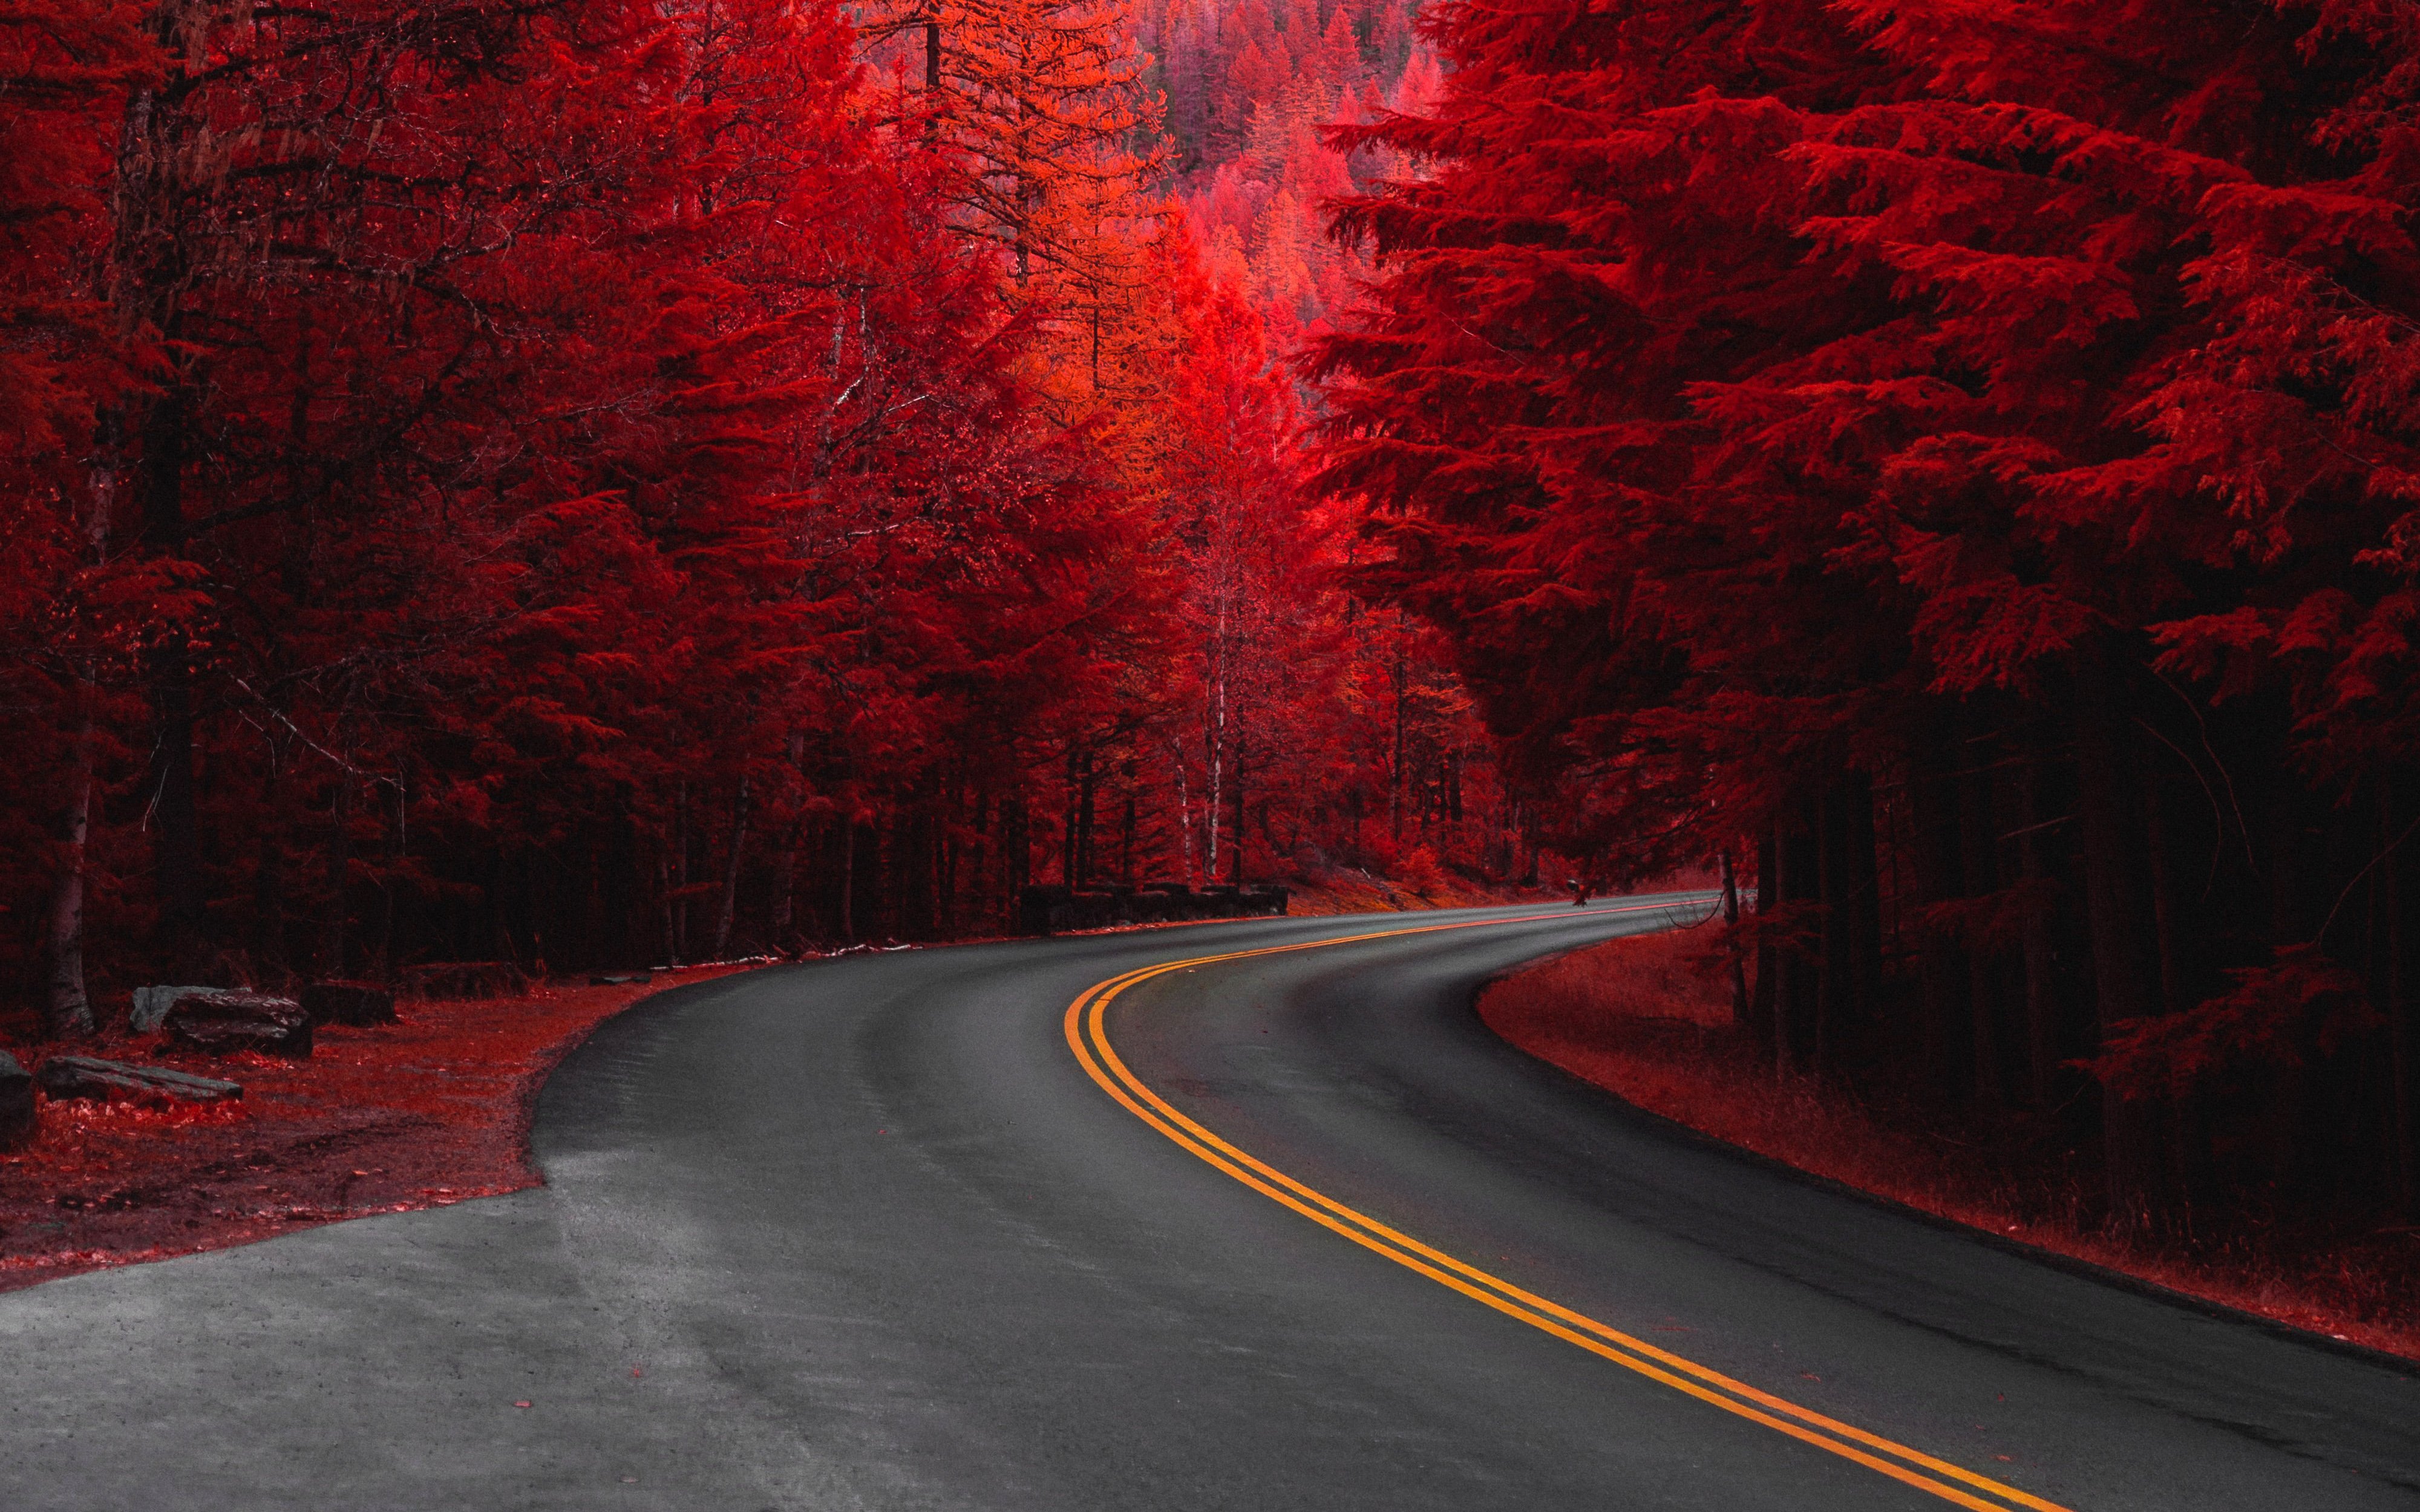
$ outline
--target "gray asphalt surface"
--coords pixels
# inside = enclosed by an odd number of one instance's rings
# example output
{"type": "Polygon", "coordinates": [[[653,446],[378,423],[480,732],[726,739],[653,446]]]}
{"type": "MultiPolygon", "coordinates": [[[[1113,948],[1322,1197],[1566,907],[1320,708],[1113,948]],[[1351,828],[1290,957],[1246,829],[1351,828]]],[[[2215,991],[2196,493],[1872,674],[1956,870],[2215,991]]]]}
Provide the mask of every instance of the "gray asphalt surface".
{"type": "MultiPolygon", "coordinates": [[[[511,1196],[338,1225],[237,1250],[72,1278],[0,1298],[0,1508],[691,1508],[695,1509],[1940,1508],[1949,1504],[1624,1370],[1352,1244],[1218,1172],[1148,1128],[1085,1077],[1061,1035],[1067,1002],[1097,980],[1154,962],[1384,927],[1370,918],[1279,920],[843,958],[677,989],[607,1025],[548,1085],[535,1134],[549,1186],[511,1196]]],[[[1506,1279],[1776,1394],[2077,1509],[2420,1507],[2420,1383],[2402,1373],[2064,1273],[1708,1149],[1495,1041],[1467,1010],[1473,986],[1509,964],[1660,921],[1595,908],[1548,918],[1264,957],[1157,978],[1116,1001],[1109,1033],[1141,1078],[1212,1130],[1296,1178],[1506,1279]]]]}

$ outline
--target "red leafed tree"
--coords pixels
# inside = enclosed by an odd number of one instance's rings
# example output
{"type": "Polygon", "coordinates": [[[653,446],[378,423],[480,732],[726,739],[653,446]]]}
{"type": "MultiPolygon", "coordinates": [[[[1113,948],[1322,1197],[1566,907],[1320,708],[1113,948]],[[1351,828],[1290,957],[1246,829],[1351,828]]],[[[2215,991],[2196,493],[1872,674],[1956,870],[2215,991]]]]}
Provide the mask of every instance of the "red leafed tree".
{"type": "MultiPolygon", "coordinates": [[[[0,810],[0,979],[39,990],[53,1033],[83,1033],[140,980],[290,983],[466,959],[580,966],[1001,927],[1024,884],[1164,875],[1248,877],[1387,858],[1397,838],[1482,871],[1508,808],[1471,764],[1469,719],[1404,633],[1379,635],[1333,587],[1334,518],[1302,495],[1291,391],[1246,284],[1203,269],[1172,208],[1145,193],[1157,100],[1120,5],[1064,7],[1056,44],[1030,46],[1033,7],[944,15],[941,101],[827,7],[752,0],[698,10],[590,0],[528,8],[375,1],[240,13],[173,1],[146,9],[34,7],[0,19],[0,236],[8,237],[0,360],[9,582],[0,593],[0,718],[23,777],[0,810]]],[[[1357,76],[1370,19],[1297,5],[1244,20],[1288,100],[1238,102],[1280,201],[1252,252],[1300,312],[1340,296],[1347,262],[1307,251],[1310,200],[1353,180],[1309,126],[1357,76]]],[[[1160,12],[1149,25],[1226,37],[1207,17],[1160,12]]]]}
{"type": "Polygon", "coordinates": [[[2359,975],[2381,1012],[2267,1083],[2136,1100],[2113,1082],[2097,1127],[2115,1219],[2158,1213],[2198,1189],[2293,1176],[2353,1203],[2414,1199],[2414,1010],[2397,961],[2415,923],[2400,845],[2413,813],[2405,730],[2411,175],[2407,17],[2367,7],[2028,7],[1779,1],[1750,7],[1447,7],[1430,28],[1453,68],[1435,109],[1343,134],[1436,166],[1344,208],[1386,272],[1374,308],[1321,353],[1334,415],[1328,480],[1369,496],[1387,557],[1368,583],[1446,629],[1490,719],[1528,771],[1563,782],[1566,833],[1647,870],[1678,854],[1754,845],[1761,907],[1811,919],[1760,972],[1759,1024],[1784,1063],[1982,1103],[2061,1104],[2071,1058],[2207,1000],[2304,945],[2359,975]]]}
{"type": "Polygon", "coordinates": [[[0,809],[0,907],[14,912],[10,933],[32,933],[49,970],[41,988],[44,1021],[55,1032],[85,1032],[92,1025],[82,956],[95,767],[101,757],[104,665],[121,660],[139,632],[127,624],[127,594],[141,592],[105,572],[112,521],[89,470],[104,412],[145,367],[149,348],[110,317],[106,281],[111,131],[131,89],[148,82],[155,60],[133,6],[32,5],[0,15],[0,557],[11,563],[0,594],[0,733],[19,757],[13,782],[35,800],[0,809]]]}

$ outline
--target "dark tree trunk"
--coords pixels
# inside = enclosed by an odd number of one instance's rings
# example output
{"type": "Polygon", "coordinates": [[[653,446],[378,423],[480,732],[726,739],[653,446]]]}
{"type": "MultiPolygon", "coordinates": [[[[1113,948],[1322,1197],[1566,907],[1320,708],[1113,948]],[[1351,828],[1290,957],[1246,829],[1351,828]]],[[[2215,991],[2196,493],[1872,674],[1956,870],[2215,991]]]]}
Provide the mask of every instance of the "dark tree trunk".
{"type": "MultiPolygon", "coordinates": [[[[114,294],[122,329],[154,328],[170,350],[182,334],[178,309],[191,247],[180,224],[198,119],[181,105],[147,87],[132,95],[120,134],[111,209],[115,260],[119,276],[114,294]]],[[[147,823],[152,831],[157,944],[173,977],[194,980],[205,962],[208,930],[194,777],[195,716],[190,648],[183,634],[171,632],[156,641],[146,657],[152,719],[147,823]]],[[[145,550],[155,558],[182,559],[188,544],[182,487],[187,444],[190,375],[178,370],[165,375],[162,391],[149,400],[133,430],[139,452],[132,470],[145,550]]],[[[193,8],[172,4],[157,7],[149,27],[175,58],[202,32],[184,28],[193,8]]]]}
{"type": "MultiPolygon", "coordinates": [[[[1785,1076],[1803,1072],[1814,1065],[1819,970],[1818,954],[1795,946],[1781,952],[1775,1007],[1776,1064],[1777,1072],[1785,1076]]],[[[1778,872],[1784,903],[1821,905],[1821,805],[1804,800],[1795,806],[1793,821],[1781,834],[1778,846],[1778,872]]]]}
{"type": "Polygon", "coordinates": [[[2420,1212],[2420,1116],[2415,1116],[2414,1015],[2408,986],[2406,961],[2408,887],[2400,841],[2409,824],[2393,799],[2400,785],[2391,777],[2381,781],[2379,842],[2394,847],[2380,863],[2381,911],[2385,921],[2383,1012],[2387,1020],[2390,1066],[2390,1151],[2397,1213],[2408,1222],[2420,1212]]]}
{"type": "Polygon", "coordinates": [[[1032,882],[1032,844],[1030,813],[1024,795],[1020,791],[1002,799],[1001,841],[1004,856],[1001,915],[1003,918],[1013,917],[1014,903],[1018,891],[1032,882]]]}
{"type": "Polygon", "coordinates": [[[1067,752],[1063,829],[1061,840],[1061,882],[1071,888],[1080,886],[1078,824],[1081,803],[1081,782],[1079,758],[1077,748],[1071,745],[1067,752]]]}
{"type": "Polygon", "coordinates": [[[1744,1032],[1751,1029],[1751,1014],[1745,976],[1737,936],[1741,914],[1738,890],[1731,852],[1727,848],[1717,854],[1722,893],[1721,908],[1727,933],[1728,969],[1734,1027],[1744,1032]]]}
{"type": "MultiPolygon", "coordinates": [[[[2002,975],[2000,955],[1990,942],[1970,937],[1965,945],[1972,1099],[1981,1106],[1998,1106],[2004,1096],[2001,1025],[2002,975]]],[[[1999,886],[1996,794],[1993,764],[1975,756],[1960,787],[1959,821],[1962,879],[1967,898],[1983,898],[1995,893],[1999,886]]]]}
{"type": "Polygon", "coordinates": [[[1136,881],[1135,861],[1135,846],[1138,824],[1137,795],[1130,789],[1125,796],[1121,833],[1121,853],[1120,874],[1122,882],[1132,887],[1136,881]]]}
{"type": "Polygon", "coordinates": [[[331,800],[331,837],[327,858],[327,912],[324,922],[321,959],[325,974],[334,978],[347,975],[349,917],[349,891],[354,785],[348,775],[339,774],[331,800]]]}
{"type": "Polygon", "coordinates": [[[734,800],[732,825],[714,942],[713,953],[720,960],[727,955],[736,922],[739,881],[751,814],[751,783],[748,776],[742,774],[737,784],[734,800]]]}
{"type": "MultiPolygon", "coordinates": [[[[2075,708],[2079,830],[2097,1022],[2102,1038],[2121,1024],[2151,1014],[2158,1004],[2155,926],[2145,904],[2148,890],[2141,865],[2146,844],[2127,719],[2114,674],[2098,654],[2087,654],[2078,666],[2075,708]]],[[[2100,1103],[2105,1190],[2112,1223],[2121,1227],[2139,1226],[2162,1207],[2159,1120],[2148,1099],[2129,1100],[2104,1090],[2100,1103]]]]}
{"type": "Polygon", "coordinates": [[[2019,841],[2020,866],[2029,892],[2023,928],[2023,955],[2025,1004],[2026,1103],[2035,1109],[2050,1108],[2056,1098],[2061,1042],[2061,977],[2057,969],[2057,918],[2050,890],[2055,886],[2050,859],[2055,840],[2052,831],[2066,816],[2054,810],[2047,791],[2051,779],[2038,753],[2024,765],[2021,779],[2024,813],[2019,841]]]}
{"type": "Polygon", "coordinates": [[[90,811],[95,779],[95,722],[90,708],[91,690],[86,687],[70,775],[70,790],[62,826],[63,863],[55,882],[47,924],[47,981],[43,1006],[43,1030],[52,1038],[80,1038],[91,1035],[97,1026],[86,988],[84,951],[90,811]]]}
{"type": "Polygon", "coordinates": [[[1880,922],[1871,783],[1864,772],[1850,772],[1835,782],[1821,804],[1818,864],[1823,912],[1823,938],[1810,1067],[1818,1076],[1838,1076],[1854,1068],[1865,1053],[1867,1022],[1876,1002],[1880,963],[1880,922]]]}
{"type": "Polygon", "coordinates": [[[656,878],[661,936],[660,952],[668,965],[678,965],[680,962],[675,919],[670,849],[666,847],[659,850],[657,855],[656,878]]]}
{"type": "MultiPolygon", "coordinates": [[[[1910,764],[1909,793],[1916,890],[1924,903],[1947,903],[1965,897],[1968,891],[1961,862],[1958,764],[1962,757],[1946,715],[1929,724],[1910,764]]],[[[1971,977],[1962,942],[1938,927],[1918,930],[1919,1050],[1928,1095],[1953,1099],[1967,1082],[1971,1061],[1971,977]]]]}
{"type": "Polygon", "coordinates": [[[840,884],[838,915],[840,934],[845,943],[854,943],[856,939],[855,901],[855,882],[857,867],[857,823],[852,815],[842,820],[842,855],[839,867],[840,884]]]}
{"type": "Polygon", "coordinates": [[[690,880],[692,841],[688,783],[684,781],[676,785],[674,816],[673,843],[673,879],[672,935],[675,964],[681,964],[690,958],[690,899],[688,890],[690,880]]]}
{"type": "MultiPolygon", "coordinates": [[[[1781,974],[1776,964],[1776,953],[1770,938],[1761,934],[1755,951],[1755,980],[1749,1005],[1750,1031],[1756,1042],[1769,1057],[1776,1055],[1776,1000],[1781,974]]],[[[1757,913],[1761,918],[1775,913],[1782,899],[1777,825],[1769,821],[1759,835],[1757,868],[1757,913]]]]}
{"type": "Polygon", "coordinates": [[[892,849],[897,934],[903,938],[928,939],[934,933],[934,810],[930,799],[918,799],[903,804],[893,822],[892,849]]]}
{"type": "Polygon", "coordinates": [[[1075,886],[1085,887],[1091,885],[1095,873],[1096,798],[1099,774],[1094,751],[1088,747],[1083,752],[1078,776],[1079,779],[1075,849],[1077,860],[1075,886]]]}
{"type": "Polygon", "coordinates": [[[291,802],[287,795],[293,784],[277,749],[270,748],[263,765],[261,808],[266,820],[258,832],[254,890],[254,927],[251,947],[256,960],[283,967],[287,961],[286,851],[291,802]]]}
{"type": "Polygon", "coordinates": [[[793,952],[797,944],[797,897],[796,877],[799,848],[805,832],[803,820],[794,816],[780,837],[774,858],[774,892],[770,911],[770,946],[779,952],[793,952]]]}
{"type": "Polygon", "coordinates": [[[380,887],[379,920],[369,955],[373,975],[383,979],[391,965],[398,904],[396,878],[402,874],[408,841],[408,788],[398,783],[396,789],[396,820],[389,834],[387,853],[388,873],[380,887]]]}

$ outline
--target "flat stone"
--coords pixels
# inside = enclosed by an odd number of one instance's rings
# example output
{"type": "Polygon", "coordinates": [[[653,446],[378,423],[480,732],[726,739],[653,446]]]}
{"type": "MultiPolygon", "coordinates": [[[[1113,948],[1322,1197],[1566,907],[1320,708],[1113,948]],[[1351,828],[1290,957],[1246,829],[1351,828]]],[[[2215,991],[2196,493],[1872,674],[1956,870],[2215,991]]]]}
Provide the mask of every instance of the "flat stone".
{"type": "Polygon", "coordinates": [[[312,1020],[295,1000],[254,993],[219,991],[189,995],[179,998],[164,1019],[165,1026],[178,1042],[203,1053],[223,1055],[249,1051],[295,1058],[307,1058],[313,1051],[312,1020]]]}
{"type": "Polygon", "coordinates": [[[154,985],[135,988],[132,994],[132,1006],[130,1015],[130,1028],[136,1033],[148,1033],[160,1028],[168,1011],[180,997],[196,993],[225,991],[230,989],[207,986],[184,986],[154,985]]]}
{"type": "Polygon", "coordinates": [[[12,1055],[0,1051],[0,1150],[20,1149],[31,1142],[38,1129],[38,1116],[34,1092],[34,1080],[12,1055]]]}
{"type": "Polygon", "coordinates": [[[393,991],[374,983],[348,980],[324,980],[304,986],[298,1000],[312,1023],[365,1026],[396,1023],[397,1019],[393,991]]]}
{"type": "Polygon", "coordinates": [[[54,1056],[44,1061],[35,1078],[45,1096],[53,1100],[218,1102],[241,1099],[243,1089],[240,1084],[162,1068],[75,1056],[54,1056]]]}

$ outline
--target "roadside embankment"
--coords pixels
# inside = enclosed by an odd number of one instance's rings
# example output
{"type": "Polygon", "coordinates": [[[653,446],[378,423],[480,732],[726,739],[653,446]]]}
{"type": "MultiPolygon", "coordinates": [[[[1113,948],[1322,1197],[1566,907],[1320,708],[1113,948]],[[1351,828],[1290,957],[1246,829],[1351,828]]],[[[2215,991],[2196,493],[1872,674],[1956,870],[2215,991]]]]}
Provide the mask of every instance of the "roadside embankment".
{"type": "Polygon", "coordinates": [[[398,1023],[374,1027],[320,1026],[309,1059],[194,1055],[153,1032],[58,1048],[242,1083],[240,1100],[209,1103],[43,1100],[32,1145],[0,1157],[0,1291],[101,1268],[240,1244],[318,1224],[514,1191],[537,1183],[527,1143],[536,1091],[547,1072],[599,1023],[658,991],[747,968],[737,964],[662,973],[654,981],[537,988],[525,995],[480,1000],[403,1002],[398,1023]]]}
{"type": "Polygon", "coordinates": [[[2420,1235],[2409,1229],[2264,1224],[2252,1214],[2204,1214],[2192,1234],[2118,1235],[2093,1222],[2089,1158],[2039,1119],[1950,1119],[1936,1110],[1864,1103],[1847,1091],[1777,1075],[1746,1035],[1733,1026],[1726,981],[1702,966],[1713,942],[1706,932],[1686,930],[1613,941],[1506,976],[1486,987],[1477,1007],[1487,1026],[1517,1047],[1675,1123],[1797,1169],[1978,1231],[2208,1302],[2355,1344],[2420,1359],[2420,1235]]]}

